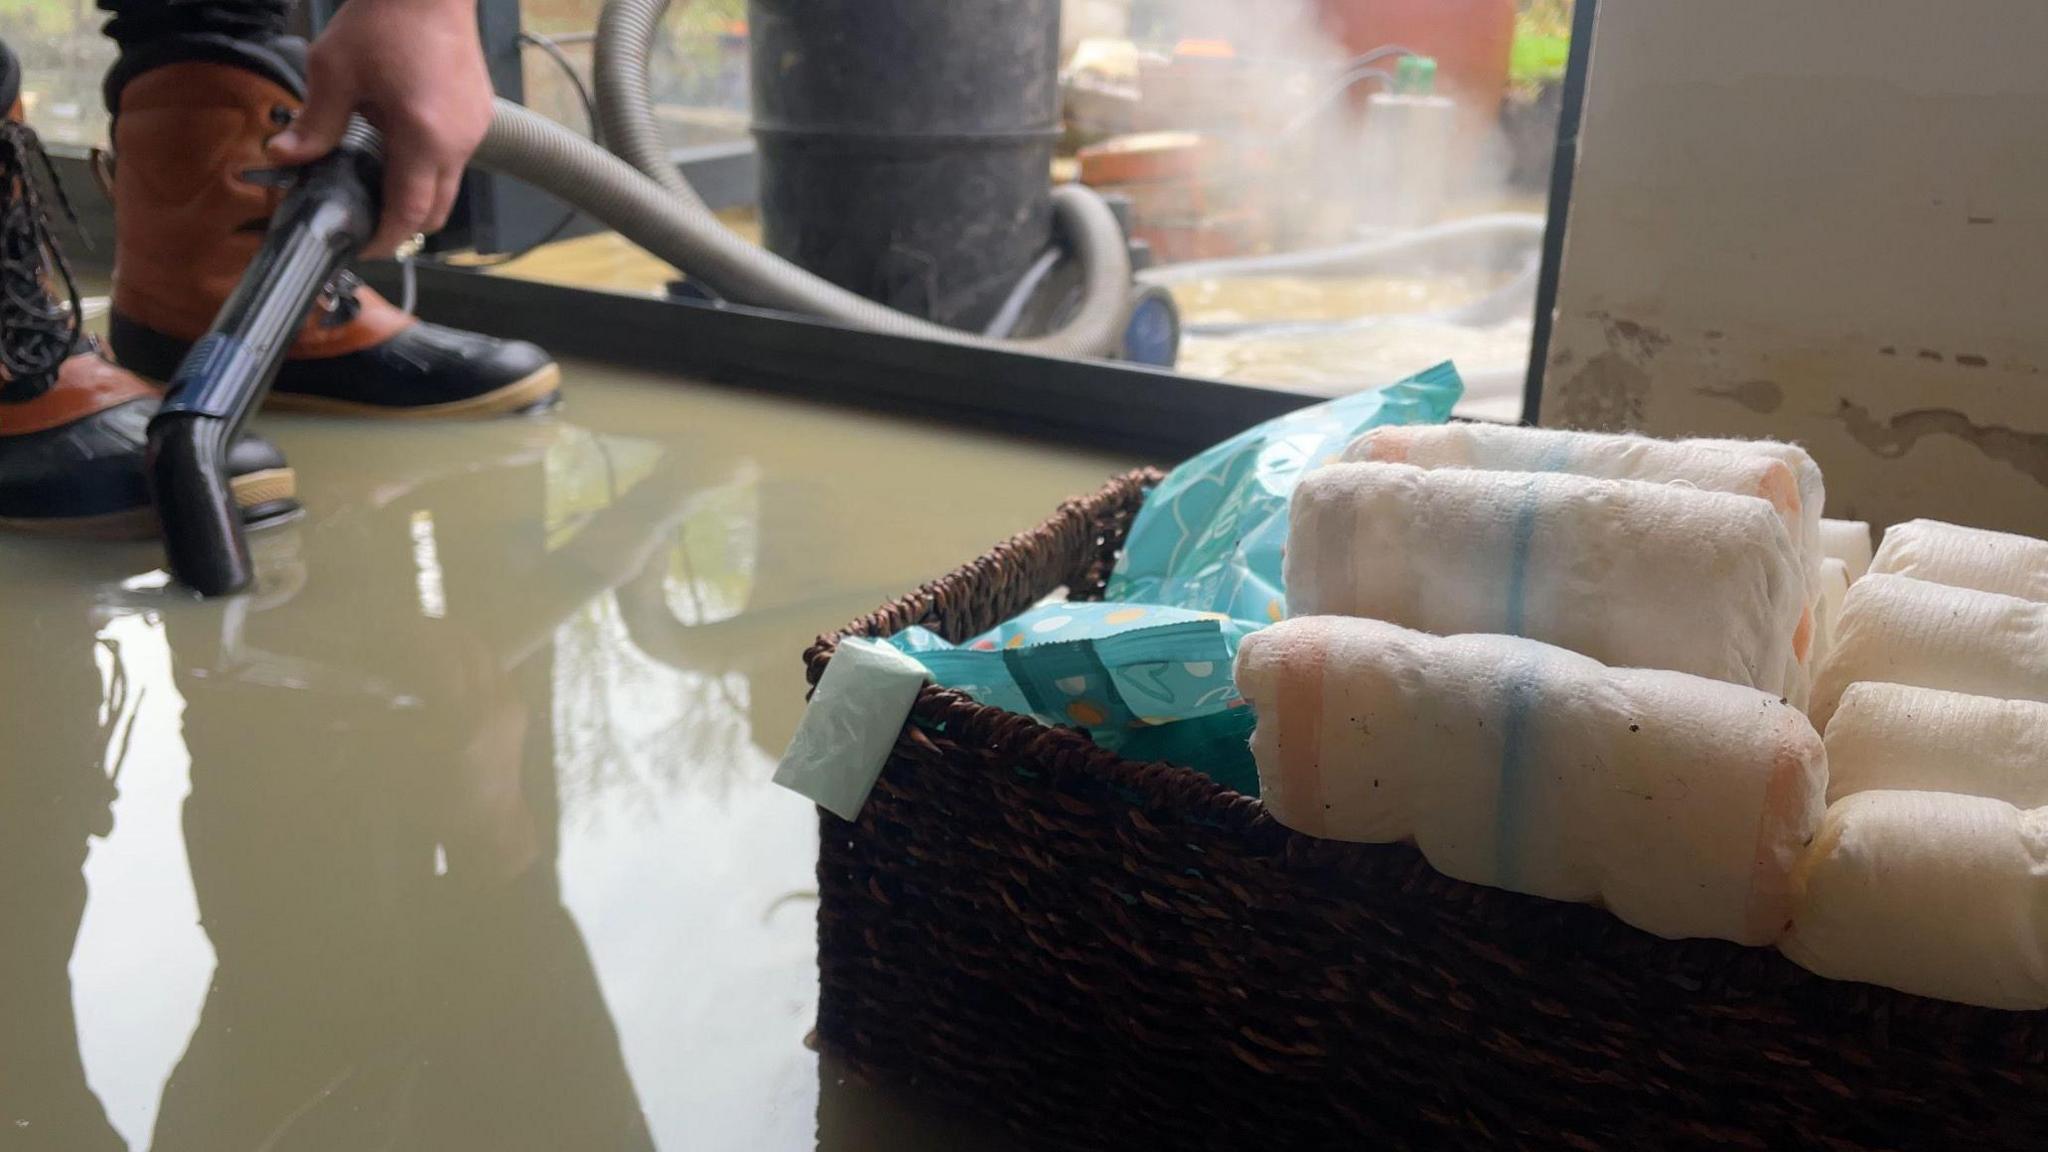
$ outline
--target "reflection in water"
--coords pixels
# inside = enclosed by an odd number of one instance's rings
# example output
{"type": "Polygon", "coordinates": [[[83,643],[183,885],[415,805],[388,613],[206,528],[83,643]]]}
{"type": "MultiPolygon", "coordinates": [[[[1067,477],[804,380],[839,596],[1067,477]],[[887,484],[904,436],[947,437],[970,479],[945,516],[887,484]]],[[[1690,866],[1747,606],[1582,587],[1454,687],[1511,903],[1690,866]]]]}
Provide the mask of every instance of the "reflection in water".
{"type": "Polygon", "coordinates": [[[215,961],[212,948],[201,928],[180,822],[180,808],[189,789],[189,767],[178,731],[183,704],[173,689],[169,651],[161,621],[145,615],[114,614],[101,629],[100,663],[106,694],[101,716],[128,715],[117,731],[109,727],[108,773],[119,790],[112,812],[118,838],[99,833],[86,860],[85,877],[91,895],[72,956],[72,974],[79,1019],[79,1049],[93,1089],[109,1103],[110,1120],[119,1131],[147,1137],[159,1093],[199,1016],[215,961]]]}
{"type": "Polygon", "coordinates": [[[725,482],[699,488],[686,499],[665,552],[652,558],[611,597],[588,601],[557,631],[554,702],[564,806],[572,820],[599,794],[631,792],[651,800],[684,784],[722,798],[729,784],[781,749],[750,749],[750,671],[734,662],[766,659],[780,672],[790,655],[756,644],[734,649],[729,637],[746,629],[711,627],[740,618],[753,588],[760,510],[759,472],[749,465],[725,482]]]}
{"type": "Polygon", "coordinates": [[[6,621],[7,660],[0,661],[0,698],[9,708],[5,764],[0,766],[0,933],[0,1139],[20,1146],[86,1150],[124,1147],[87,1084],[76,1037],[68,963],[86,904],[84,865],[90,838],[109,834],[116,791],[100,753],[106,742],[95,702],[103,699],[94,654],[96,629],[89,600],[74,596],[45,615],[6,621]],[[78,706],[42,715],[29,724],[13,702],[40,699],[46,684],[66,694],[78,706]]]}
{"type": "Polygon", "coordinates": [[[0,541],[0,1152],[118,1149],[827,1149],[987,1148],[987,1138],[900,1095],[852,1084],[801,1043],[815,1016],[815,810],[767,781],[804,701],[798,654],[814,635],[963,560],[1131,463],[587,368],[577,368],[574,418],[431,427],[286,420],[273,423],[307,486],[308,520],[258,537],[259,590],[237,601],[199,603],[166,586],[157,549],[0,541]]]}
{"type": "MultiPolygon", "coordinates": [[[[648,441],[593,435],[569,425],[510,423],[464,436],[465,454],[436,453],[428,471],[366,470],[355,488],[328,492],[315,520],[258,537],[259,593],[227,604],[196,604],[154,574],[119,581],[146,553],[49,550],[9,572],[22,584],[0,596],[0,700],[49,710],[15,729],[0,782],[0,1148],[84,1149],[649,1148],[654,1144],[613,1015],[636,1005],[607,1003],[581,918],[620,968],[645,958],[618,906],[690,916],[675,900],[717,894],[686,871],[680,893],[638,892],[595,873],[643,866],[585,831],[619,819],[699,827],[716,819],[675,819],[677,802],[719,805],[731,774],[760,770],[764,755],[748,741],[749,660],[719,661],[715,644],[695,668],[668,668],[634,651],[608,590],[629,580],[680,590],[691,620],[731,620],[746,606],[760,497],[751,466],[707,484],[648,441]]],[[[786,820],[795,887],[805,883],[811,824],[786,820]]],[[[717,981],[752,969],[757,953],[729,972],[655,972],[655,979],[717,981]]],[[[630,997],[650,973],[628,971],[605,986],[630,997]]],[[[702,1065],[689,1040],[671,1031],[658,1042],[702,1065]]],[[[753,916],[793,886],[784,876],[748,913],[753,916]]],[[[808,966],[802,945],[770,961],[808,966]]]]}

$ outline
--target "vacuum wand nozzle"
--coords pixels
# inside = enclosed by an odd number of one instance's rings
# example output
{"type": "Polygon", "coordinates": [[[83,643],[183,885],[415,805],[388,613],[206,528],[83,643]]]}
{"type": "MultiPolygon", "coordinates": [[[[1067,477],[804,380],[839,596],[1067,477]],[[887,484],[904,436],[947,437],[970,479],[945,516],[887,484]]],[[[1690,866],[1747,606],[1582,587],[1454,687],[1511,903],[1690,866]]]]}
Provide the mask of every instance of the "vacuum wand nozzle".
{"type": "Polygon", "coordinates": [[[373,235],[382,168],[382,142],[375,129],[359,117],[353,119],[335,151],[300,170],[275,214],[262,246],[208,331],[188,352],[171,379],[164,403],[149,423],[146,468],[172,575],[204,596],[226,595],[246,588],[254,576],[243,526],[227,472],[227,453],[251,413],[260,405],[307,314],[332,279],[373,235]]]}

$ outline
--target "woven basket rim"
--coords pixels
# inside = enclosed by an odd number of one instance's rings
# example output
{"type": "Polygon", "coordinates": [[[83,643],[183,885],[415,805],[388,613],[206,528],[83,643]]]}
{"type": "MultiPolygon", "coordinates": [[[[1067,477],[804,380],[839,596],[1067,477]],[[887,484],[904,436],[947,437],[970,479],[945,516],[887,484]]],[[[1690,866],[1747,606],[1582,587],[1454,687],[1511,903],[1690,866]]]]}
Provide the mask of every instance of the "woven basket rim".
{"type": "MultiPolygon", "coordinates": [[[[1004,746],[1035,760],[1062,764],[1160,800],[1172,807],[1199,805],[1225,827],[1244,834],[1286,834],[1257,800],[1222,787],[1195,769],[1166,762],[1133,762],[1100,747],[1079,728],[1057,727],[977,701],[961,692],[928,684],[921,690],[904,733],[906,739],[931,744],[928,728],[1001,730],[1004,746]]],[[[808,683],[814,689],[841,640],[851,637],[881,639],[928,620],[934,607],[1023,557],[1042,554],[1057,546],[1063,528],[1096,522],[1106,511],[1138,504],[1165,476],[1157,468],[1141,468],[1116,476],[1094,493],[1064,501],[1049,520],[1001,541],[979,557],[831,633],[819,636],[805,654],[808,683]]],[[[1100,587],[1069,590],[1080,600],[1099,599],[1100,587]]],[[[1121,540],[1103,542],[1112,558],[1120,549],[1121,540]]]]}

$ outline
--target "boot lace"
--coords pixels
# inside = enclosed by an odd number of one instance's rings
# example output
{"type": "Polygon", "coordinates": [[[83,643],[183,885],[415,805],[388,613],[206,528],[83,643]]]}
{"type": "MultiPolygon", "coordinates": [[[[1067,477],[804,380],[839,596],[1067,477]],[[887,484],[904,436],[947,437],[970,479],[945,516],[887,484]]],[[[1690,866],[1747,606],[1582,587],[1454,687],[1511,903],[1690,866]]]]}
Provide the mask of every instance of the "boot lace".
{"type": "Polygon", "coordinates": [[[66,218],[76,227],[77,219],[38,136],[23,123],[0,120],[0,211],[0,367],[7,375],[6,391],[26,390],[32,395],[46,389],[59,367],[81,343],[82,308],[77,284],[52,232],[33,167],[39,164],[66,218]],[[66,292],[63,303],[51,297],[50,280],[52,273],[66,292]]]}

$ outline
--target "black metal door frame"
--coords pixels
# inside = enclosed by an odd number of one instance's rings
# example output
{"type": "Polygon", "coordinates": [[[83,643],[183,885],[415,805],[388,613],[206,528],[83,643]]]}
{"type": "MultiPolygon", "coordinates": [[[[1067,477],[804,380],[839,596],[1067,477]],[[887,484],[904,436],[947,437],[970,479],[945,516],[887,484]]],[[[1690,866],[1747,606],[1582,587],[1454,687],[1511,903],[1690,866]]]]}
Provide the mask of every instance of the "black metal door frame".
{"type": "Polygon", "coordinates": [[[1597,0],[1576,0],[1555,148],[1528,369],[1522,423],[1533,425],[1539,423],[1543,384],[1554,323],[1559,288],[1590,59],[1597,0]]]}

